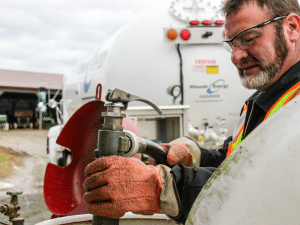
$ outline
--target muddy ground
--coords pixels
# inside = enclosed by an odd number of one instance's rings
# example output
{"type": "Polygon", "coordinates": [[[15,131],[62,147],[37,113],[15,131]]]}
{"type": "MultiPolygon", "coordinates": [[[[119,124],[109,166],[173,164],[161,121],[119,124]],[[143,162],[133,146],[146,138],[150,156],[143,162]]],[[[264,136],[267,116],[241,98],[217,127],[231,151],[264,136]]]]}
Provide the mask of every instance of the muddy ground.
{"type": "MultiPolygon", "coordinates": [[[[10,202],[10,197],[6,195],[6,192],[12,190],[21,191],[24,193],[18,197],[21,208],[19,212],[21,217],[25,219],[25,225],[33,225],[39,222],[50,219],[52,214],[45,205],[43,194],[43,184],[45,171],[47,163],[46,160],[46,150],[47,130],[34,130],[20,129],[18,130],[0,131],[0,205],[6,204],[10,202]]],[[[8,222],[7,217],[0,213],[0,222],[8,222]]]]}

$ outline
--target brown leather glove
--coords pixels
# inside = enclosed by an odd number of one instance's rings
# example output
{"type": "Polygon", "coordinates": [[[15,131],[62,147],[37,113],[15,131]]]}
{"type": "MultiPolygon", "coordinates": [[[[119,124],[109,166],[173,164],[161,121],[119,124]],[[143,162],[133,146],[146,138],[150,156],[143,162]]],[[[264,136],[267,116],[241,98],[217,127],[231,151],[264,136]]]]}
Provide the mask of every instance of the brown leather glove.
{"type": "Polygon", "coordinates": [[[167,162],[171,165],[182,164],[188,167],[196,168],[200,167],[201,156],[202,154],[201,150],[197,144],[195,142],[188,138],[184,137],[177,139],[167,144],[160,144],[161,147],[165,149],[168,153],[167,158],[167,162]]]}
{"type": "Polygon", "coordinates": [[[84,183],[84,188],[86,192],[84,195],[85,202],[88,203],[88,212],[94,215],[113,218],[121,218],[125,213],[130,211],[137,214],[150,215],[161,212],[160,201],[160,196],[162,188],[162,181],[160,175],[161,165],[155,166],[147,165],[135,158],[127,158],[114,156],[100,158],[89,164],[85,170],[85,173],[87,177],[84,183]]]}

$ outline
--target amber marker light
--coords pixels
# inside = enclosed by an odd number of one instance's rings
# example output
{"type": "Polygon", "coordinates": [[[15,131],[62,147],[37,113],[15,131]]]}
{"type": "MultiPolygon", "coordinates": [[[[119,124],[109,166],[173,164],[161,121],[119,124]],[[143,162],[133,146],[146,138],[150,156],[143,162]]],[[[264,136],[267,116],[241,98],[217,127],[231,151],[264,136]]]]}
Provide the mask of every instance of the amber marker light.
{"type": "Polygon", "coordinates": [[[167,32],[167,36],[169,40],[174,41],[177,37],[177,32],[173,29],[172,29],[167,32]]]}

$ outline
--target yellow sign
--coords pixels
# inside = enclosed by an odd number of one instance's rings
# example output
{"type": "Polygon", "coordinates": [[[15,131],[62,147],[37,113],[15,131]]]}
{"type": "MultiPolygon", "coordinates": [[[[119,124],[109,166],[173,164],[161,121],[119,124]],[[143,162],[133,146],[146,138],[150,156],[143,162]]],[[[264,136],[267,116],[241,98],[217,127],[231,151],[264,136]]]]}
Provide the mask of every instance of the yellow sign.
{"type": "Polygon", "coordinates": [[[217,66],[206,66],[206,70],[207,74],[219,74],[219,67],[217,66]]]}

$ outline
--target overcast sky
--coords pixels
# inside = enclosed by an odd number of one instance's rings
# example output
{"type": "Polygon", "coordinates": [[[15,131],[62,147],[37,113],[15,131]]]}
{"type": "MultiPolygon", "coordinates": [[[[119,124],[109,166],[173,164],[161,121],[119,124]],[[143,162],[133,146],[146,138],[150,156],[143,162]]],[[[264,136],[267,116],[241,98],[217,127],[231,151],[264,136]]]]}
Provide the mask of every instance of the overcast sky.
{"type": "Polygon", "coordinates": [[[75,65],[78,60],[94,52],[101,44],[105,40],[131,19],[135,14],[154,7],[169,6],[171,0],[5,0],[1,0],[0,11],[0,19],[1,23],[0,30],[0,69],[4,69],[48,73],[56,73],[63,74],[69,68],[75,65]]]}

